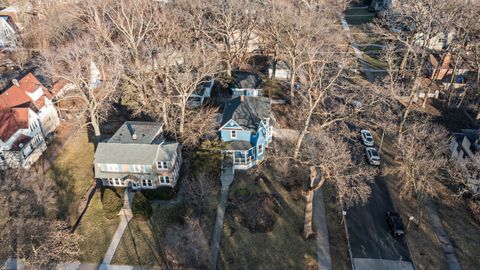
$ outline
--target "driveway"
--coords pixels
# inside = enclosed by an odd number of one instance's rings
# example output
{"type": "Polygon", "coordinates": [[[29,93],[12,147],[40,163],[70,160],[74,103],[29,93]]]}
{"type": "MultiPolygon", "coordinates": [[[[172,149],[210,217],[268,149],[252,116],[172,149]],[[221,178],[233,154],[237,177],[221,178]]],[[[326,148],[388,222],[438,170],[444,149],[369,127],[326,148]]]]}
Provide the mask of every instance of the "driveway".
{"type": "Polygon", "coordinates": [[[406,243],[402,240],[394,239],[390,234],[385,219],[385,212],[394,208],[385,183],[382,177],[377,177],[372,187],[372,193],[368,201],[365,205],[353,207],[347,210],[347,225],[353,261],[356,270],[369,269],[414,269],[411,261],[411,257],[406,243]]]}

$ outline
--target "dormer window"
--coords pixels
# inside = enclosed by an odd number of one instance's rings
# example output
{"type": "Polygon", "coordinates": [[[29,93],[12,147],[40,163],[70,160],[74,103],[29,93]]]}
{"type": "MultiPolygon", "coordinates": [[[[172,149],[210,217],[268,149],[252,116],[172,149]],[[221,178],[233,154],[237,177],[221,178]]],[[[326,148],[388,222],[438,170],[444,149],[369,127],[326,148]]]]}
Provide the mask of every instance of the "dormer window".
{"type": "Polygon", "coordinates": [[[236,138],[237,136],[236,132],[237,131],[233,130],[231,132],[231,138],[236,138]]]}
{"type": "Polygon", "coordinates": [[[167,162],[163,161],[161,162],[157,162],[157,168],[160,169],[168,169],[167,162]]]}

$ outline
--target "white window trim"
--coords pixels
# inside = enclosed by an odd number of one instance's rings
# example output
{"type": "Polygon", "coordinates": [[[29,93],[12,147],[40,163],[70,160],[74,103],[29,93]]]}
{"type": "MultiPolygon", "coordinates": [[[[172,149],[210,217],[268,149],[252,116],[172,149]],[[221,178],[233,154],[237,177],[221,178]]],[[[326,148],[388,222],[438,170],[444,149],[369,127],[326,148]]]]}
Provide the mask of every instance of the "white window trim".
{"type": "Polygon", "coordinates": [[[234,130],[231,130],[231,132],[230,137],[233,138],[237,138],[237,134],[235,133],[238,131],[234,130]]]}
{"type": "Polygon", "coordinates": [[[167,170],[168,168],[168,162],[164,161],[161,161],[157,162],[157,168],[160,170],[167,170]],[[159,166],[160,165],[162,166],[159,166]]]}
{"type": "Polygon", "coordinates": [[[257,151],[258,156],[259,155],[263,154],[263,146],[261,143],[259,146],[258,144],[257,151]]]}

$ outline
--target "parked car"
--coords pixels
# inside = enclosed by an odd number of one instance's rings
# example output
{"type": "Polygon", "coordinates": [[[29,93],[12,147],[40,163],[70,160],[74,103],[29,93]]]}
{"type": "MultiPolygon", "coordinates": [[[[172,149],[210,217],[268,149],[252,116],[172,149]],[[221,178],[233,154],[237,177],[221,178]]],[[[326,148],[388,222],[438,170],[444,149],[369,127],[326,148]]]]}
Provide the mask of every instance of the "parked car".
{"type": "Polygon", "coordinates": [[[391,211],[387,211],[386,214],[386,221],[389,228],[389,230],[393,237],[399,238],[404,236],[405,232],[403,224],[400,216],[398,213],[391,211]]]}
{"type": "Polygon", "coordinates": [[[372,134],[367,130],[361,130],[361,135],[362,141],[365,146],[373,146],[374,144],[374,142],[372,134]]]}
{"type": "Polygon", "coordinates": [[[380,157],[377,151],[374,147],[367,147],[366,150],[367,159],[370,165],[379,166],[380,164],[380,157]]]}

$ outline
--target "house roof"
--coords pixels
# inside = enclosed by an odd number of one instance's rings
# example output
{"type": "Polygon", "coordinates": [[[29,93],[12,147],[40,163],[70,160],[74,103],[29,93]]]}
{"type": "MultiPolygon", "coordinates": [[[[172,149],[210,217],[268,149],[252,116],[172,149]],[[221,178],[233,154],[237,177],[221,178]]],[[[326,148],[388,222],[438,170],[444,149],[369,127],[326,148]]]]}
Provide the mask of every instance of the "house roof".
{"type": "Polygon", "coordinates": [[[152,164],[156,160],[160,161],[165,160],[172,160],[180,144],[172,142],[161,144],[136,144],[112,143],[108,142],[106,143],[99,143],[94,156],[95,164],[130,164],[145,165],[152,164]]]}
{"type": "Polygon", "coordinates": [[[18,86],[14,84],[1,94],[0,95],[0,120],[0,140],[5,141],[19,129],[28,127],[28,108],[39,110],[45,106],[46,99],[51,97],[50,93],[47,90],[31,72],[18,81],[18,86]],[[40,93],[35,90],[41,89],[40,93]]]}
{"type": "Polygon", "coordinates": [[[154,143],[159,144],[164,140],[159,136],[162,130],[163,123],[159,122],[148,122],[130,121],[126,121],[116,132],[109,140],[108,142],[111,143],[136,144],[149,144],[154,143]],[[134,136],[135,133],[136,139],[134,136]]]}
{"type": "Polygon", "coordinates": [[[238,71],[233,73],[234,80],[232,86],[232,88],[243,89],[259,89],[263,83],[261,79],[257,74],[248,72],[238,71]]]}
{"type": "MultiPolygon", "coordinates": [[[[18,81],[18,86],[14,84],[5,91],[0,95],[0,110],[2,106],[6,107],[15,107],[29,103],[33,102],[34,103],[43,97],[51,98],[51,94],[47,90],[38,80],[31,72],[26,75],[18,81]],[[42,90],[42,95],[37,98],[28,94],[32,94],[40,87],[42,90]]],[[[39,102],[41,103],[35,104],[37,109],[42,109],[44,102],[39,102]],[[39,107],[36,105],[43,105],[39,107]]]]}
{"type": "Polygon", "coordinates": [[[237,140],[235,141],[230,141],[225,143],[226,145],[225,149],[228,150],[248,150],[252,148],[253,146],[250,142],[246,141],[237,140]]]}
{"type": "Polygon", "coordinates": [[[15,151],[18,151],[23,148],[23,146],[27,145],[28,143],[32,138],[32,137],[22,134],[15,140],[15,141],[12,145],[11,149],[15,151]],[[22,146],[22,147],[19,146],[23,145],[22,146]]]}
{"type": "Polygon", "coordinates": [[[3,142],[7,141],[18,129],[28,128],[28,108],[6,108],[0,111],[0,138],[3,142]]]}
{"type": "Polygon", "coordinates": [[[13,7],[3,7],[5,8],[0,8],[0,17],[4,17],[3,16],[11,18],[12,22],[15,24],[19,23],[18,22],[18,18],[16,9],[13,7]]]}
{"type": "Polygon", "coordinates": [[[226,124],[229,120],[233,119],[238,125],[247,130],[257,131],[262,120],[270,117],[271,107],[271,102],[270,98],[266,97],[248,96],[240,96],[230,100],[225,106],[223,114],[222,122],[222,126],[226,124]]]}

